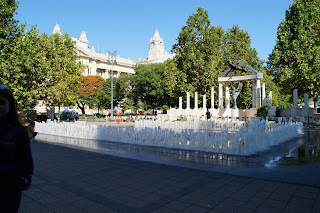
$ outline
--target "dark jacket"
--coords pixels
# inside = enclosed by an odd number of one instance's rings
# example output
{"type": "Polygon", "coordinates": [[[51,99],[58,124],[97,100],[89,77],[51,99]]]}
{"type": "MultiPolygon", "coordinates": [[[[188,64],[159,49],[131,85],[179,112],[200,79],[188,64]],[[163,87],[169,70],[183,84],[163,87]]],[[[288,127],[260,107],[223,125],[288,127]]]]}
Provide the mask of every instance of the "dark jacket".
{"type": "Polygon", "coordinates": [[[9,124],[0,127],[0,188],[14,186],[20,186],[23,176],[32,175],[34,166],[33,161],[30,145],[30,139],[26,135],[25,130],[21,127],[15,126],[11,124],[9,124]]]}

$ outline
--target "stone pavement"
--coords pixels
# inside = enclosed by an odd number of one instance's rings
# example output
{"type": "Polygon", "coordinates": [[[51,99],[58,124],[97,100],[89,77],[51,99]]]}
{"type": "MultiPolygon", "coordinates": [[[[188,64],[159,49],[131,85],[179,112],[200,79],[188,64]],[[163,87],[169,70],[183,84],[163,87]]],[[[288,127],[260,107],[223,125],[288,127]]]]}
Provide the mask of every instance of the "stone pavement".
{"type": "Polygon", "coordinates": [[[320,188],[307,185],[287,183],[233,175],[154,163],[102,154],[39,142],[33,142],[32,147],[36,169],[33,178],[33,187],[23,193],[20,212],[116,212],[163,212],[167,213],[182,212],[271,212],[320,212],[320,188]]]}

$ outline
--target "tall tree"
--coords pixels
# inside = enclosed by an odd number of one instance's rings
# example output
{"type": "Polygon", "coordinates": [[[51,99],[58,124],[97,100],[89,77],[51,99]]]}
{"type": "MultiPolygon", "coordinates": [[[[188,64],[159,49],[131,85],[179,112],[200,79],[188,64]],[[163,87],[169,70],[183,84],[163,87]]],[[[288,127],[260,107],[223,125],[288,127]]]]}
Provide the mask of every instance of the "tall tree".
{"type": "Polygon", "coordinates": [[[320,15],[320,2],[312,0],[294,0],[294,2],[286,12],[285,17],[280,24],[278,28],[276,44],[272,52],[269,56],[268,67],[268,71],[278,85],[288,94],[292,94],[292,89],[298,89],[300,96],[304,93],[309,93],[314,101],[315,111],[317,108],[316,100],[318,100],[320,89],[320,15]]]}
{"type": "Polygon", "coordinates": [[[161,79],[165,65],[162,63],[157,64],[143,65],[139,65],[135,67],[136,74],[133,76],[132,81],[133,93],[135,98],[134,101],[137,104],[139,100],[146,104],[148,108],[152,108],[154,109],[165,104],[164,92],[163,88],[161,84],[161,79]]]}
{"type": "MultiPolygon", "coordinates": [[[[237,25],[233,25],[231,28],[226,31],[225,38],[225,42],[222,49],[224,53],[225,57],[225,63],[227,60],[231,63],[235,63],[237,60],[241,60],[244,63],[256,70],[261,72],[264,70],[263,65],[264,61],[258,58],[258,54],[255,49],[251,47],[251,39],[249,35],[248,31],[240,29],[237,25]]],[[[243,108],[250,108],[252,105],[252,83],[249,81],[243,81],[243,86],[241,94],[238,98],[237,103],[238,107],[243,108]]],[[[240,76],[250,74],[247,72],[240,71],[236,71],[228,75],[236,75],[240,76]]],[[[235,84],[238,82],[233,82],[233,86],[237,87],[235,84]]],[[[226,63],[226,69],[230,67],[226,63]]]]}
{"type": "Polygon", "coordinates": [[[87,105],[91,108],[98,105],[98,94],[100,90],[102,87],[104,80],[101,76],[82,76],[80,80],[79,91],[78,89],[79,95],[79,99],[77,103],[82,112],[82,114],[85,114],[85,105],[87,105]]]}
{"type": "Polygon", "coordinates": [[[196,13],[189,17],[186,23],[182,28],[177,39],[177,44],[173,45],[173,52],[176,52],[175,60],[177,64],[177,68],[186,73],[186,79],[185,90],[192,93],[197,91],[201,94],[209,93],[211,87],[216,80],[222,65],[223,58],[221,50],[221,47],[224,41],[224,32],[221,26],[217,27],[211,26],[207,11],[202,8],[198,8],[196,13]]]}
{"type": "Polygon", "coordinates": [[[47,48],[48,50],[46,57],[49,63],[48,74],[44,91],[43,90],[44,97],[50,105],[55,106],[68,106],[76,103],[78,99],[78,89],[80,82],[79,80],[81,76],[82,69],[82,65],[78,59],[77,50],[74,42],[68,34],[61,35],[56,33],[49,36],[49,43],[47,48]]]}

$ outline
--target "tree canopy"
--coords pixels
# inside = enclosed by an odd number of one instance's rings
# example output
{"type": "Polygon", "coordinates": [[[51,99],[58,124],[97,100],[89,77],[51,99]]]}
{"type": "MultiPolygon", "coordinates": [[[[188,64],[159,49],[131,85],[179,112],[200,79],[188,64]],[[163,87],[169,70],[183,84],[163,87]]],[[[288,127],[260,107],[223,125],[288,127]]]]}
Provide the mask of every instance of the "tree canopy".
{"type": "Polygon", "coordinates": [[[44,34],[40,35],[38,30],[33,25],[29,30],[25,30],[26,24],[19,24],[19,21],[13,17],[18,6],[16,0],[0,0],[0,14],[1,18],[0,29],[0,83],[9,85],[17,102],[18,109],[30,109],[36,106],[38,100],[45,99],[49,105],[55,106],[59,106],[63,104],[68,105],[75,103],[77,98],[76,93],[79,76],[82,68],[78,60],[77,52],[74,43],[68,34],[60,35],[56,34],[48,36],[44,34]]]}
{"type": "Polygon", "coordinates": [[[272,52],[269,56],[268,67],[268,72],[273,78],[273,79],[282,90],[288,94],[292,94],[293,89],[298,89],[299,95],[303,95],[303,93],[309,93],[316,103],[320,90],[320,40],[320,2],[312,0],[295,0],[286,12],[285,17],[280,24],[278,28],[276,44],[272,52]]]}
{"type": "Polygon", "coordinates": [[[92,108],[97,105],[98,105],[99,99],[98,101],[98,96],[99,92],[103,85],[104,79],[100,76],[81,76],[79,89],[78,90],[78,95],[79,93],[78,100],[78,107],[82,110],[82,114],[85,114],[85,105],[87,105],[91,108],[92,108]]]}

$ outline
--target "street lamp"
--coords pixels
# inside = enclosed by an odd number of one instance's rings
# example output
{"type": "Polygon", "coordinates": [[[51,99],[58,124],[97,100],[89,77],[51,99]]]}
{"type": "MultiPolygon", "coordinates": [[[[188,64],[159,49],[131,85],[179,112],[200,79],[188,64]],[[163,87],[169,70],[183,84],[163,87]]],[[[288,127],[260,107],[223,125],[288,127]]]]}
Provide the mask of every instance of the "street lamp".
{"type": "Polygon", "coordinates": [[[111,120],[113,120],[114,109],[113,108],[113,65],[117,63],[116,60],[113,59],[116,58],[117,51],[112,51],[114,52],[108,51],[108,62],[111,63],[111,120]],[[111,60],[109,59],[111,56],[111,60]]]}

